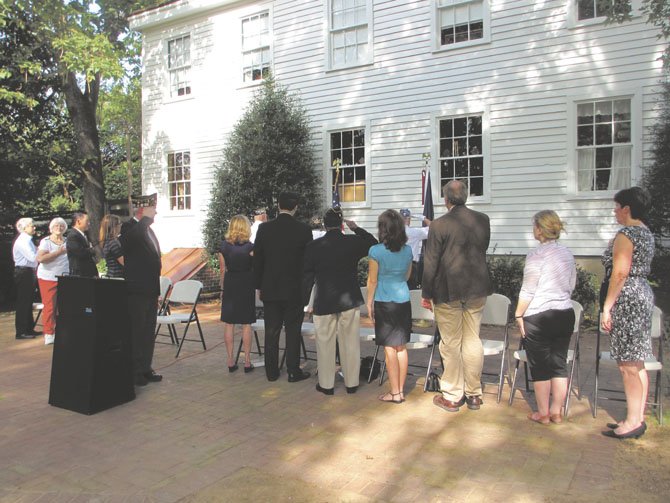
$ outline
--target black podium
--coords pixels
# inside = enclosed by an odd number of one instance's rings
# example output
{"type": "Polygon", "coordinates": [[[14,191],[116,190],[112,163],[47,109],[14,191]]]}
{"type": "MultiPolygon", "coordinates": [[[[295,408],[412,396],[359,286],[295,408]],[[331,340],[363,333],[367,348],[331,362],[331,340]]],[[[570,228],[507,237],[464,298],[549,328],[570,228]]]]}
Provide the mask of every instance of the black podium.
{"type": "Polygon", "coordinates": [[[51,405],[86,414],[92,414],[135,399],[132,369],[131,346],[126,282],[122,280],[61,276],[58,280],[58,313],[53,354],[49,401],[51,405]]]}

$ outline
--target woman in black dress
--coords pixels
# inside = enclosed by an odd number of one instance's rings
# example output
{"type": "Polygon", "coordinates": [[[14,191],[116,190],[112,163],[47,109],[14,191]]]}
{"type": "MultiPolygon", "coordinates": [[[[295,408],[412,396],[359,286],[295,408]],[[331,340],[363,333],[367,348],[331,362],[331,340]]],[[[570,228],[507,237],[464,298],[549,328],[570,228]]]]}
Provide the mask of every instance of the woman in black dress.
{"type": "Polygon", "coordinates": [[[244,373],[252,372],[253,366],[250,361],[251,345],[251,323],[256,322],[255,303],[255,293],[252,266],[253,245],[249,240],[251,233],[251,226],[249,221],[244,215],[235,215],[231,220],[225,238],[221,244],[219,256],[221,271],[222,298],[221,319],[224,323],[224,338],[227,351],[229,372],[235,372],[238,368],[233,356],[234,348],[233,337],[235,324],[242,325],[242,335],[245,358],[244,373]]]}

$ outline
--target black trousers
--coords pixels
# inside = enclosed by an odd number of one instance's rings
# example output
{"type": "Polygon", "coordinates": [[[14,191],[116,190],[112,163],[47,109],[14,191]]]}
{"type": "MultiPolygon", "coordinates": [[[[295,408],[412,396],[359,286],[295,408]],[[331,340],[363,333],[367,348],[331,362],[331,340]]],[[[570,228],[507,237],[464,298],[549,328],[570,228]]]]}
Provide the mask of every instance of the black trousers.
{"type": "Polygon", "coordinates": [[[155,344],[155,337],[157,310],[157,297],[139,294],[129,294],[129,308],[131,335],[133,367],[133,371],[135,375],[139,375],[151,372],[152,368],[152,362],[155,344]]]}
{"type": "Polygon", "coordinates": [[[31,333],[34,327],[34,323],[32,311],[32,305],[34,297],[36,285],[36,273],[34,269],[29,267],[15,267],[14,276],[17,294],[16,299],[16,307],[15,322],[16,336],[31,333]]]}
{"type": "Polygon", "coordinates": [[[299,372],[301,327],[304,316],[304,310],[302,305],[287,301],[264,301],[265,331],[265,369],[267,377],[273,379],[279,376],[279,340],[281,329],[285,326],[286,342],[286,359],[287,369],[290,374],[299,372]]]}

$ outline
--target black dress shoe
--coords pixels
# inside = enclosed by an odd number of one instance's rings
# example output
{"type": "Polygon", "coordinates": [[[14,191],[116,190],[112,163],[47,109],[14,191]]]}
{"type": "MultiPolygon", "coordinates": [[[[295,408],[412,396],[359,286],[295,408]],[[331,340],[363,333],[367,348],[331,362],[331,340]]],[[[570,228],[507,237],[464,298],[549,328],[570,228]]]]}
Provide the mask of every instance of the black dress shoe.
{"type": "Polygon", "coordinates": [[[303,371],[299,371],[295,373],[289,373],[288,378],[288,382],[293,383],[301,381],[306,379],[310,377],[311,373],[303,371]]]}
{"type": "Polygon", "coordinates": [[[238,368],[239,368],[237,364],[232,365],[234,366],[228,366],[229,373],[232,373],[238,370],[238,368]]]}
{"type": "Polygon", "coordinates": [[[144,374],[144,376],[147,380],[149,382],[161,382],[163,379],[163,375],[159,374],[152,370],[152,371],[149,372],[144,374]]]}
{"type": "Polygon", "coordinates": [[[135,376],[134,381],[135,386],[146,386],[149,382],[149,381],[144,375],[140,374],[135,376]]]}
{"type": "MultiPolygon", "coordinates": [[[[607,423],[606,426],[611,429],[615,429],[619,427],[619,424],[617,423],[607,423]]],[[[647,426],[645,421],[642,421],[641,423],[645,428],[645,432],[646,430],[646,426],[647,426]]]]}
{"type": "Polygon", "coordinates": [[[317,382],[316,386],[316,390],[326,395],[333,395],[334,393],[334,389],[332,388],[322,388],[317,382]]]}
{"type": "Polygon", "coordinates": [[[353,386],[351,387],[346,387],[346,392],[349,394],[353,394],[357,392],[358,386],[353,386]]]}
{"type": "Polygon", "coordinates": [[[465,400],[467,404],[468,409],[473,410],[479,410],[481,405],[483,401],[480,396],[468,396],[470,397],[465,397],[465,400]]]}
{"type": "Polygon", "coordinates": [[[16,335],[15,337],[17,340],[28,339],[34,339],[35,337],[34,335],[28,334],[18,334],[20,335],[16,335]]]}
{"type": "Polygon", "coordinates": [[[273,375],[267,375],[266,373],[267,380],[271,382],[277,381],[279,377],[279,374],[273,375]]]}
{"type": "Polygon", "coordinates": [[[34,337],[43,335],[43,332],[39,331],[32,330],[28,332],[27,335],[30,335],[34,337]]]}
{"type": "Polygon", "coordinates": [[[614,430],[610,429],[601,432],[603,436],[619,439],[623,439],[634,438],[636,439],[640,437],[645,433],[646,429],[646,424],[641,424],[640,426],[626,433],[622,434],[617,434],[614,430]]]}

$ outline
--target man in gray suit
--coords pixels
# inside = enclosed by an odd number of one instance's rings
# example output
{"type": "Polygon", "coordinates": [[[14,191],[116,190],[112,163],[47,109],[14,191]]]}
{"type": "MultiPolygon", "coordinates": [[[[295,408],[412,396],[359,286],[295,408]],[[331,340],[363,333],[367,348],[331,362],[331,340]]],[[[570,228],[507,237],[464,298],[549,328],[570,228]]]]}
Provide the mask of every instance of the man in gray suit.
{"type": "Polygon", "coordinates": [[[469,187],[461,180],[451,180],[443,189],[448,213],[432,222],[425,249],[422,285],[422,305],[434,311],[437,325],[441,335],[440,350],[445,369],[441,381],[442,396],[434,396],[434,404],[450,412],[456,412],[466,402],[469,409],[478,410],[482,402],[481,376],[483,364],[483,349],[479,336],[482,314],[486,299],[492,292],[486,261],[486,254],[490,238],[490,226],[488,216],[465,207],[469,187]]]}

